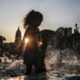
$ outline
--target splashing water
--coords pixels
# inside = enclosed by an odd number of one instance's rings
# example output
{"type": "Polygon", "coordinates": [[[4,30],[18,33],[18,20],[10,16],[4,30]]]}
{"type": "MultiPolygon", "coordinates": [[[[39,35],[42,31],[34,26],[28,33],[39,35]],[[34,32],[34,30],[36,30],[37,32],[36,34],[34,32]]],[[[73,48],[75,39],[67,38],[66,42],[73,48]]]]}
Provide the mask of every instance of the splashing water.
{"type": "Polygon", "coordinates": [[[80,62],[79,64],[80,60],[76,57],[79,56],[74,50],[68,49],[59,50],[61,49],[55,49],[50,45],[48,45],[46,53],[46,58],[48,65],[49,66],[51,71],[56,70],[61,71],[59,70],[67,72],[68,70],[69,72],[72,71],[74,73],[79,72],[80,68],[80,62]]]}

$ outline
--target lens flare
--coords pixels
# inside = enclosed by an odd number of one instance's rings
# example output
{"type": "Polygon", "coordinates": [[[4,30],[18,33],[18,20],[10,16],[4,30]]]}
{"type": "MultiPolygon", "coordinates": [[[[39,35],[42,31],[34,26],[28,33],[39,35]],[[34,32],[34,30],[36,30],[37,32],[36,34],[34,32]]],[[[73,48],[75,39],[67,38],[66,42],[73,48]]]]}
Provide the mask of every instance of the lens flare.
{"type": "Polygon", "coordinates": [[[41,40],[38,44],[38,46],[41,46],[42,44],[41,40]]]}
{"type": "Polygon", "coordinates": [[[25,44],[26,44],[30,41],[29,40],[27,37],[25,40],[25,44]]]}

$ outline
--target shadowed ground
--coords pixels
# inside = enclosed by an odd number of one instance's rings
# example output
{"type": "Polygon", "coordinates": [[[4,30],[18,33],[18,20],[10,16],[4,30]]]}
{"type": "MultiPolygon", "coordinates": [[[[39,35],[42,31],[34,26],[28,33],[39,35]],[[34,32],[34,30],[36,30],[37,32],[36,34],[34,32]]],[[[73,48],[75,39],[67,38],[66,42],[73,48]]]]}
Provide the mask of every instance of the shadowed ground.
{"type": "Polygon", "coordinates": [[[25,75],[24,80],[47,80],[47,76],[46,73],[41,73],[43,74],[36,74],[28,76],[26,76],[25,75]]]}

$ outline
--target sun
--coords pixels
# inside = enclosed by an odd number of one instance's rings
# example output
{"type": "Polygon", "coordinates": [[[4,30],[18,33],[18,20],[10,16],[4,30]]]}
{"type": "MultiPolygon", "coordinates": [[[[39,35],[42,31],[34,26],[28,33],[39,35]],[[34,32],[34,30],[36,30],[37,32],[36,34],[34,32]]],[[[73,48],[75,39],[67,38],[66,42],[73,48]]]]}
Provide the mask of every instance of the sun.
{"type": "Polygon", "coordinates": [[[25,40],[25,44],[26,44],[30,41],[29,40],[27,37],[25,40]]]}

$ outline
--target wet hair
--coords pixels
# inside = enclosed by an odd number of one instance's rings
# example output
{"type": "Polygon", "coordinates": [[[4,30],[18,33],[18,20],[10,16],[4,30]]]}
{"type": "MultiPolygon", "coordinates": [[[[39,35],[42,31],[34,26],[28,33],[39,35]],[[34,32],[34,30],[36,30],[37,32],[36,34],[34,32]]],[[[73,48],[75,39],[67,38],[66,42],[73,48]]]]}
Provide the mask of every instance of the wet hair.
{"type": "Polygon", "coordinates": [[[23,21],[25,23],[23,25],[25,29],[27,25],[34,27],[38,27],[41,23],[43,19],[43,16],[40,12],[32,10],[33,11],[30,11],[25,17],[23,21]]]}

